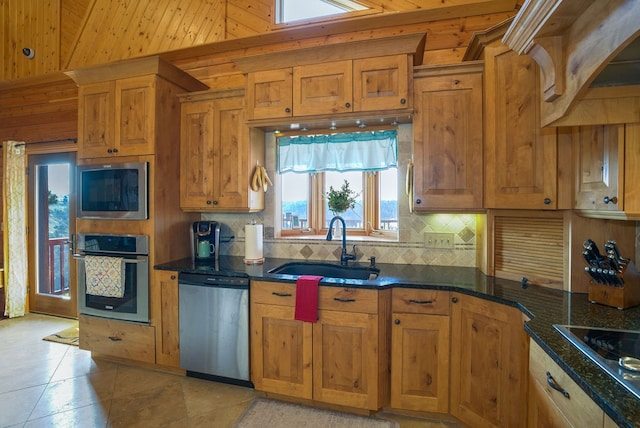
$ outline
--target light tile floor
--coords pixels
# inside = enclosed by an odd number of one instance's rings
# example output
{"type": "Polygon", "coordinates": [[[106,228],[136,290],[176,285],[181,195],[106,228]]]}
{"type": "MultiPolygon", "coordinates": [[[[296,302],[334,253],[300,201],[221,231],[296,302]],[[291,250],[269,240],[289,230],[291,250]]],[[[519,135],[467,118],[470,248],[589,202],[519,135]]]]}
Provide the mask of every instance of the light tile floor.
{"type": "MultiPolygon", "coordinates": [[[[91,358],[90,353],[73,346],[43,341],[43,337],[73,325],[74,320],[29,313],[26,317],[0,320],[0,427],[230,427],[257,394],[253,389],[218,383],[91,358]]],[[[449,421],[419,419],[386,413],[377,415],[398,421],[402,428],[442,428],[460,426],[449,421]]]]}

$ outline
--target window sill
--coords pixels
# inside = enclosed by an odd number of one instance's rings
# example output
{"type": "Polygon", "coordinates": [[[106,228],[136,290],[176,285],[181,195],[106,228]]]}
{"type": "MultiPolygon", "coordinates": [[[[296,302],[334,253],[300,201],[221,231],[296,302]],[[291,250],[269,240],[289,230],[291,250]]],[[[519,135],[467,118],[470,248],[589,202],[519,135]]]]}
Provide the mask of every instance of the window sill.
{"type": "MultiPolygon", "coordinates": [[[[359,235],[351,235],[347,232],[347,241],[376,242],[398,242],[399,240],[397,236],[381,235],[371,235],[367,236],[359,235]]],[[[297,235],[292,235],[280,236],[275,239],[282,240],[319,241],[326,241],[326,235],[316,235],[301,234],[297,235]]],[[[334,237],[331,242],[341,241],[343,239],[340,237],[334,237]]]]}

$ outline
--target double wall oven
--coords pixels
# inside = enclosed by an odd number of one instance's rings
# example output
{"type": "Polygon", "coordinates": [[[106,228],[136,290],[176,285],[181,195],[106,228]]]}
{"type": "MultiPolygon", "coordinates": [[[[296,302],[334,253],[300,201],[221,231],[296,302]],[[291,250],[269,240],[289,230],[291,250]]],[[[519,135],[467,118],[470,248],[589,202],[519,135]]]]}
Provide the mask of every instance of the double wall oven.
{"type": "Polygon", "coordinates": [[[78,236],[75,256],[78,260],[78,309],[80,314],[97,316],[114,319],[149,323],[149,237],[144,235],[124,235],[79,233],[78,236]],[[92,256],[94,264],[97,257],[108,263],[113,262],[121,267],[120,280],[121,291],[117,296],[107,295],[88,289],[87,282],[87,256],[92,256]]]}

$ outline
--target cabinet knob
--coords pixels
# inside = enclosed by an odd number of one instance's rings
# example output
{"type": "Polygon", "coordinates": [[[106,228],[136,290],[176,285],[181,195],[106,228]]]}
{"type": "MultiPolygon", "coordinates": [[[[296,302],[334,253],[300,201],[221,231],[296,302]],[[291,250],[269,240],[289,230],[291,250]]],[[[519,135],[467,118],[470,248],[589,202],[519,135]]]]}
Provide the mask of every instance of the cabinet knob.
{"type": "Polygon", "coordinates": [[[171,280],[175,280],[176,279],[176,275],[171,275],[170,278],[171,280]]]}
{"type": "Polygon", "coordinates": [[[405,102],[407,102],[405,98],[402,98],[400,101],[400,103],[403,105],[407,103],[405,102]]]}
{"type": "Polygon", "coordinates": [[[395,319],[394,322],[394,324],[399,325],[401,323],[399,319],[395,319]]]}
{"type": "Polygon", "coordinates": [[[348,102],[346,103],[345,104],[346,109],[347,108],[351,108],[351,104],[348,102]]]}
{"type": "Polygon", "coordinates": [[[545,198],[543,201],[545,205],[547,205],[551,204],[551,199],[549,198],[545,198]]]}
{"type": "Polygon", "coordinates": [[[289,107],[285,108],[285,113],[291,113],[291,108],[287,108],[289,107]]]}
{"type": "Polygon", "coordinates": [[[107,153],[113,153],[113,149],[107,149],[107,153]]]}
{"type": "Polygon", "coordinates": [[[616,196],[610,197],[606,196],[603,198],[603,202],[606,204],[612,203],[613,204],[617,204],[618,200],[616,196]]]}
{"type": "Polygon", "coordinates": [[[213,205],[218,205],[218,201],[216,200],[214,200],[213,203],[213,205]]]}
{"type": "Polygon", "coordinates": [[[207,200],[206,203],[207,205],[211,205],[212,203],[212,201],[211,200],[207,200]]]}
{"type": "Polygon", "coordinates": [[[458,302],[458,298],[456,297],[454,297],[451,299],[452,303],[456,303],[458,302]]]}
{"type": "Polygon", "coordinates": [[[417,204],[421,204],[422,203],[421,199],[416,199],[415,202],[417,204]]]}

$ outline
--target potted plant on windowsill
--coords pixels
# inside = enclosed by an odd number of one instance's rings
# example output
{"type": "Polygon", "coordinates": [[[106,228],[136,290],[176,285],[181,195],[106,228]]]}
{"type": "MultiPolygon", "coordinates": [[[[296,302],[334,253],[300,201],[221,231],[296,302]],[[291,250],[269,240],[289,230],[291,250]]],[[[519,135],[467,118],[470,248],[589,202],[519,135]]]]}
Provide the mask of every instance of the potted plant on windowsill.
{"type": "MultiPolygon", "coordinates": [[[[335,190],[333,186],[329,186],[329,190],[326,195],[328,203],[328,207],[334,216],[340,215],[350,209],[355,208],[356,199],[358,194],[350,188],[348,181],[346,179],[340,188],[335,190]]],[[[335,236],[338,237],[342,233],[337,226],[335,236]]]]}

